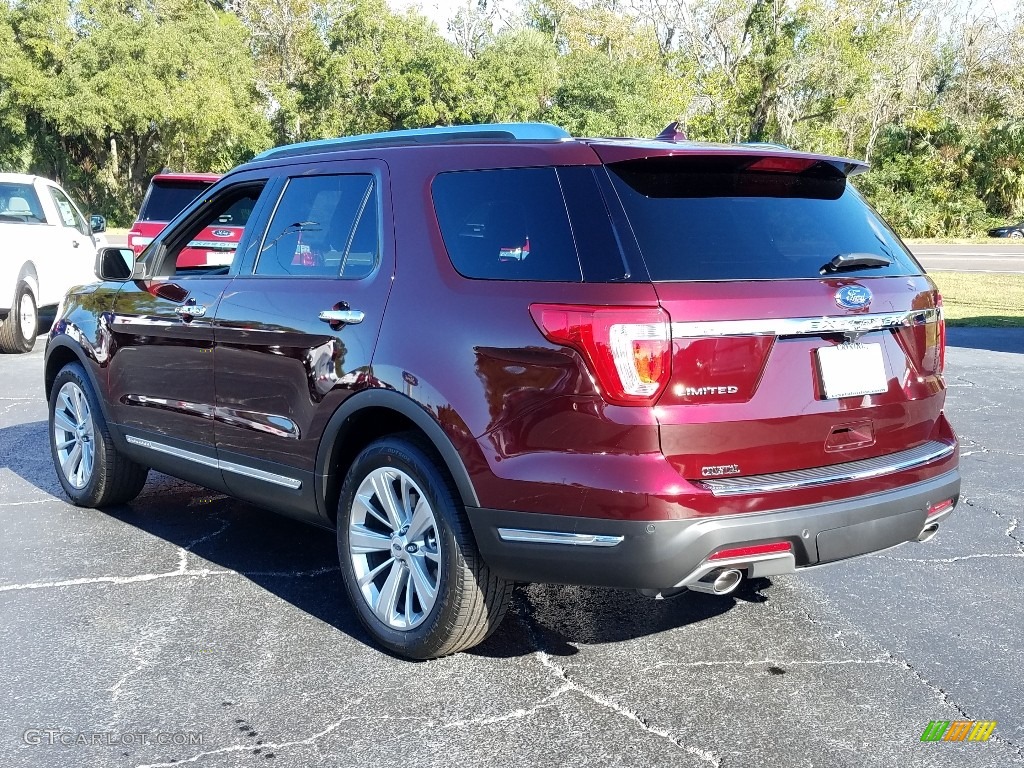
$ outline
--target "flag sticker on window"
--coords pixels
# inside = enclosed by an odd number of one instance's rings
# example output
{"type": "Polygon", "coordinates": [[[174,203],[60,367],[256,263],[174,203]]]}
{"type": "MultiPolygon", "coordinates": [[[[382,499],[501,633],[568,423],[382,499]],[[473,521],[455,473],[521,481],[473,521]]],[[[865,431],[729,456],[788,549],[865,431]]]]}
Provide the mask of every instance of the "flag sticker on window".
{"type": "Polygon", "coordinates": [[[988,741],[998,721],[930,721],[919,739],[923,741],[988,741]]]}

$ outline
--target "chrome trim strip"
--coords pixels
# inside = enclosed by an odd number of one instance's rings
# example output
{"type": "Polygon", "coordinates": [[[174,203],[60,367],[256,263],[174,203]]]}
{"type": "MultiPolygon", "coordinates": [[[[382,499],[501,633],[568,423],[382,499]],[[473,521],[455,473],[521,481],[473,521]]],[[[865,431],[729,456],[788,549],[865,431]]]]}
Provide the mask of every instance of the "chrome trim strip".
{"type": "Polygon", "coordinates": [[[299,490],[302,485],[301,481],[296,479],[258,469],[221,460],[219,463],[221,469],[251,478],[258,479],[295,490],[299,490]]]}
{"type": "Polygon", "coordinates": [[[165,444],[147,440],[130,435],[126,435],[125,438],[128,443],[203,465],[213,468],[219,468],[219,463],[216,459],[207,457],[200,454],[181,449],[165,444]]]}
{"type": "Polygon", "coordinates": [[[220,241],[194,240],[189,242],[186,247],[198,249],[202,249],[228,251],[236,251],[238,242],[224,240],[220,241]]]}
{"type": "Polygon", "coordinates": [[[165,444],[140,438],[130,435],[124,436],[128,443],[203,465],[271,483],[295,490],[301,489],[303,483],[299,480],[231,462],[223,461],[165,444]]]}
{"type": "Polygon", "coordinates": [[[849,316],[825,316],[821,317],[682,322],[671,323],[672,338],[728,337],[733,336],[795,336],[853,332],[858,333],[919,325],[938,320],[940,311],[936,307],[922,310],[849,316]]]}
{"type": "Polygon", "coordinates": [[[957,449],[955,445],[937,441],[931,441],[915,448],[883,456],[826,466],[800,470],[708,480],[697,480],[693,483],[710,490],[715,496],[730,496],[798,489],[839,482],[869,479],[919,466],[950,455],[957,449]]]}
{"type": "Polygon", "coordinates": [[[504,528],[497,528],[499,536],[503,541],[525,543],[550,544],[557,544],[577,546],[608,547],[616,546],[624,540],[624,536],[529,530],[504,528]]]}

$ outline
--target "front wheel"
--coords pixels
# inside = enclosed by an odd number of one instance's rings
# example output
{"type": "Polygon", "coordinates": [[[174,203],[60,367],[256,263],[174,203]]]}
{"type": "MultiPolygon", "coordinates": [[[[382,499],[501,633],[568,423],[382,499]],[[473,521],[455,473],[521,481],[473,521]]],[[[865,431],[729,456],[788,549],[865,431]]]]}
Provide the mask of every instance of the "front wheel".
{"type": "Polygon", "coordinates": [[[52,388],[49,401],[50,446],[54,467],[64,491],[75,505],[96,508],[127,502],[136,497],[145,485],[148,469],[132,461],[117,451],[108,430],[95,393],[81,365],[69,362],[58,374],[52,388]]]}
{"type": "Polygon", "coordinates": [[[507,608],[513,585],[492,574],[480,556],[462,505],[449,477],[414,436],[396,436],[373,442],[356,458],[341,488],[337,521],[338,549],[346,591],[360,620],[377,642],[397,654],[416,659],[429,659],[455,653],[479,644],[498,627],[507,608]]]}

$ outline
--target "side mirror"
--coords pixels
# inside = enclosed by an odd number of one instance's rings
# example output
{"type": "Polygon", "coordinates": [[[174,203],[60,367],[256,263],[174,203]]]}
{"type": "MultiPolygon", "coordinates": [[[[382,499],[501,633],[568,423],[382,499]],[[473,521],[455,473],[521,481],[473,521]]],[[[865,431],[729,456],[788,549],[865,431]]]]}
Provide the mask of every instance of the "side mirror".
{"type": "Polygon", "coordinates": [[[134,251],[130,248],[109,247],[98,249],[96,260],[95,273],[100,279],[106,281],[126,282],[131,279],[135,262],[134,251]]]}
{"type": "Polygon", "coordinates": [[[106,219],[102,216],[97,214],[92,214],[90,217],[90,225],[93,233],[101,233],[106,231],[107,225],[106,219]]]}

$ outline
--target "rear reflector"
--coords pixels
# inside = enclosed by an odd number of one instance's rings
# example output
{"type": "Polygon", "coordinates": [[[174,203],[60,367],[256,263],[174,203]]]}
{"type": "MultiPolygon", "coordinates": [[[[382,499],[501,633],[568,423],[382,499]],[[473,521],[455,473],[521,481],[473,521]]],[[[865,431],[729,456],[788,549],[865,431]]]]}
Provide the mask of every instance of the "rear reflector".
{"type": "Polygon", "coordinates": [[[792,551],[792,543],[784,541],[765,544],[748,546],[729,549],[719,551],[711,555],[707,560],[719,560],[748,557],[753,557],[768,554],[792,551]]]}
{"type": "Polygon", "coordinates": [[[622,405],[652,405],[668,383],[671,373],[671,341],[670,318],[664,310],[656,307],[606,307],[583,305],[535,304],[530,307],[531,316],[548,341],[575,349],[584,359],[606,401],[622,405]]]}
{"type": "Polygon", "coordinates": [[[929,505],[927,516],[929,517],[943,513],[953,508],[954,504],[953,499],[948,499],[938,503],[929,505]]]}

